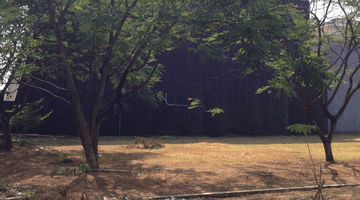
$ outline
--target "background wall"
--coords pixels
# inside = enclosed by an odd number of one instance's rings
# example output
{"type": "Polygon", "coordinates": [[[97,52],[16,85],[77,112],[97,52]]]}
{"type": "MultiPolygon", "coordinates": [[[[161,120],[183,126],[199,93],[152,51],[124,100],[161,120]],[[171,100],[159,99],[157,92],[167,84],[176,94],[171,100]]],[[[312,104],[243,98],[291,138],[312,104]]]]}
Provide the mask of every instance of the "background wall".
{"type": "MultiPolygon", "coordinates": [[[[210,113],[204,112],[203,108],[189,109],[185,107],[174,107],[166,105],[164,101],[157,107],[152,107],[149,103],[135,97],[128,99],[124,102],[127,106],[118,106],[118,113],[104,123],[100,134],[110,136],[131,136],[170,135],[189,136],[193,135],[214,136],[237,135],[282,135],[289,134],[285,128],[289,125],[296,123],[308,123],[302,110],[283,97],[275,98],[273,93],[255,94],[255,91],[266,83],[266,79],[270,78],[268,74],[261,73],[245,76],[241,73],[245,68],[236,63],[207,60],[207,62],[201,62],[201,55],[187,51],[188,45],[168,53],[161,62],[166,66],[162,82],[155,87],[155,91],[162,91],[167,94],[167,102],[187,105],[191,102],[186,99],[196,97],[201,99],[206,109],[217,107],[224,109],[224,113],[211,117],[210,113]]],[[[74,114],[70,106],[51,96],[38,90],[34,90],[29,100],[36,100],[45,95],[43,114],[53,110],[50,116],[40,127],[32,129],[29,133],[51,134],[58,135],[77,135],[74,114]]],[[[318,123],[323,129],[327,129],[327,121],[320,110],[314,110],[315,117],[318,119],[318,123]]],[[[86,86],[80,83],[80,88],[86,86]]],[[[60,86],[66,87],[59,82],[60,86]]]]}
{"type": "MultiPolygon", "coordinates": [[[[357,91],[353,96],[350,101],[341,117],[339,119],[337,125],[336,131],[343,132],[356,132],[360,131],[360,91],[357,91]]],[[[347,81],[341,85],[337,93],[332,102],[329,106],[330,113],[335,114],[339,109],[343,103],[347,90],[349,86],[349,76],[345,76],[344,80],[347,81]]],[[[350,55],[348,62],[349,68],[354,69],[359,65],[359,55],[355,52],[350,55]]],[[[341,52],[342,47],[339,43],[338,45],[333,45],[333,49],[339,53],[341,52]]],[[[359,72],[354,78],[354,83],[358,83],[360,81],[360,77],[359,72]]],[[[333,93],[335,88],[328,91],[328,98],[330,98],[333,93]]],[[[337,56],[332,56],[330,62],[334,63],[337,56]]],[[[343,51],[342,58],[345,58],[346,52],[343,51]]],[[[338,66],[341,64],[338,62],[334,65],[338,66]]],[[[330,122],[328,122],[329,126],[330,128],[330,122]]]]}
{"type": "MultiPolygon", "coordinates": [[[[200,108],[189,110],[185,107],[170,107],[163,102],[157,107],[151,107],[150,104],[134,97],[123,102],[125,106],[118,106],[118,113],[108,120],[104,122],[100,134],[105,135],[137,136],[162,135],[177,135],[181,136],[198,135],[214,136],[237,135],[280,135],[289,134],[285,128],[289,125],[296,123],[308,123],[302,110],[283,97],[275,98],[273,93],[255,94],[255,91],[266,83],[266,79],[270,78],[268,74],[258,73],[244,77],[242,72],[245,68],[236,63],[207,60],[207,62],[201,62],[201,55],[187,51],[188,46],[167,53],[162,62],[166,67],[162,82],[157,85],[155,90],[167,93],[168,103],[187,104],[191,103],[186,100],[190,97],[196,97],[201,99],[206,109],[220,107],[225,112],[214,117],[200,108]]],[[[34,91],[30,99],[36,100],[45,95],[43,113],[53,110],[51,115],[40,127],[30,130],[29,132],[44,134],[77,135],[74,114],[70,106],[59,100],[40,91],[34,91]]],[[[327,130],[327,121],[320,110],[314,109],[313,112],[320,127],[327,130]]],[[[300,0],[293,0],[292,2],[301,4],[305,9],[309,4],[300,0]]],[[[62,83],[58,81],[60,86],[67,87],[62,83]]],[[[85,86],[80,84],[80,89],[85,86]]]]}

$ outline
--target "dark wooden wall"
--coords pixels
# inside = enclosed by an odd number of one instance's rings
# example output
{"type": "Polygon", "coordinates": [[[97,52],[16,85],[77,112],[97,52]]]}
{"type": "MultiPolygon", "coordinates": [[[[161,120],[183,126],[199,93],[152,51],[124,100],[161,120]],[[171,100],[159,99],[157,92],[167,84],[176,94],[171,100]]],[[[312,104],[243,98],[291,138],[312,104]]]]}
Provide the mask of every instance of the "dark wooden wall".
{"type": "MultiPolygon", "coordinates": [[[[188,46],[167,53],[162,62],[166,67],[161,83],[157,84],[154,90],[166,92],[168,102],[186,105],[191,103],[186,99],[196,97],[201,99],[206,110],[217,106],[223,109],[224,113],[211,117],[210,113],[204,112],[203,108],[189,109],[185,107],[175,107],[166,105],[164,101],[157,107],[152,107],[149,103],[137,98],[126,99],[127,108],[119,106],[118,113],[104,123],[100,134],[110,136],[132,136],[169,135],[190,136],[194,135],[213,136],[238,135],[282,135],[289,134],[285,127],[295,123],[308,123],[303,111],[285,98],[276,98],[274,93],[255,94],[256,90],[265,84],[270,75],[257,73],[253,75],[243,76],[243,67],[233,62],[223,62],[208,60],[202,63],[200,55],[187,51],[188,46]]],[[[43,113],[53,110],[51,115],[41,126],[30,131],[42,134],[67,135],[77,135],[74,114],[70,106],[55,98],[40,91],[34,90],[30,99],[35,100],[45,96],[43,113]]],[[[327,129],[327,121],[320,110],[313,110],[314,116],[318,119],[318,123],[323,129],[327,129]]]]}
{"type": "MultiPolygon", "coordinates": [[[[276,99],[274,93],[255,94],[255,91],[266,83],[267,74],[257,74],[244,77],[242,73],[243,68],[238,64],[230,62],[221,62],[208,60],[207,62],[201,62],[200,56],[188,51],[185,47],[169,53],[165,56],[162,63],[166,66],[162,83],[157,85],[156,90],[166,92],[168,103],[189,104],[188,97],[196,97],[202,99],[206,109],[215,107],[219,107],[223,109],[224,113],[211,117],[210,113],[206,113],[203,109],[199,108],[189,110],[184,107],[177,107],[167,106],[164,102],[155,108],[152,107],[138,99],[130,99],[127,101],[129,108],[129,112],[121,112],[121,130],[116,126],[119,115],[117,116],[104,127],[107,133],[117,134],[115,130],[117,127],[118,135],[204,135],[213,136],[236,135],[282,135],[289,134],[284,127],[296,123],[308,123],[302,110],[286,99],[282,97],[276,99]],[[263,78],[256,77],[261,75],[263,78]]],[[[328,123],[320,110],[314,110],[313,112],[318,120],[321,127],[326,129],[328,123]]]]}
{"type": "MultiPolygon", "coordinates": [[[[200,60],[201,55],[187,51],[188,46],[167,53],[161,62],[166,66],[164,75],[161,83],[157,84],[155,90],[167,93],[168,103],[189,104],[188,98],[196,97],[201,99],[206,110],[217,106],[223,109],[224,113],[211,117],[210,113],[204,112],[203,108],[198,108],[190,110],[185,107],[174,107],[166,105],[164,101],[157,107],[151,107],[149,103],[136,98],[126,99],[127,108],[119,106],[118,113],[103,124],[100,135],[114,136],[118,135],[125,136],[175,135],[184,136],[200,135],[207,136],[246,135],[282,135],[289,134],[285,128],[289,125],[296,123],[308,123],[302,110],[283,97],[275,99],[275,94],[271,93],[255,94],[256,90],[265,84],[270,75],[258,73],[244,77],[242,72],[243,68],[238,64],[230,62],[223,62],[208,60],[204,62],[200,60]]],[[[31,99],[35,100],[45,95],[45,102],[44,114],[53,109],[52,114],[41,126],[30,131],[42,134],[67,135],[77,135],[74,114],[70,106],[40,91],[34,91],[31,99]]],[[[318,125],[326,131],[328,122],[319,109],[313,109],[313,113],[318,121],[318,125]]]]}

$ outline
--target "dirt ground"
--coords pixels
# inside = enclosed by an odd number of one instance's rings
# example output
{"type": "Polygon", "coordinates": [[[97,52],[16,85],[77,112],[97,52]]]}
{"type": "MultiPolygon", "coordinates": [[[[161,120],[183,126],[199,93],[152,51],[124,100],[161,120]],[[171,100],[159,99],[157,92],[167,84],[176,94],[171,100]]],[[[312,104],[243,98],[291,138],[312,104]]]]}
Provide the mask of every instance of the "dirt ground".
{"type": "MultiPolygon", "coordinates": [[[[244,138],[230,138],[226,139],[206,138],[189,139],[169,138],[164,139],[165,147],[160,149],[149,149],[127,148],[131,140],[116,140],[110,137],[99,144],[99,160],[101,169],[118,170],[118,172],[94,172],[87,174],[64,175],[65,168],[73,169],[85,162],[83,150],[77,138],[68,139],[52,138],[49,139],[22,139],[15,143],[12,152],[0,152],[0,199],[20,196],[24,199],[75,199],[80,200],[83,195],[85,199],[125,199],[138,199],[146,197],[211,192],[248,190],[259,189],[310,186],[315,185],[314,177],[305,142],[292,143],[299,140],[295,138],[274,144],[266,138],[254,138],[247,142],[244,138]],[[64,165],[64,171],[51,177],[53,170],[64,165]],[[62,163],[65,158],[74,161],[69,163],[62,163]],[[251,141],[257,141],[253,145],[251,141]]],[[[319,167],[322,166],[322,178],[326,185],[336,184],[359,183],[360,161],[356,157],[360,151],[359,142],[353,136],[345,143],[334,144],[334,151],[347,147],[345,154],[350,156],[334,155],[343,158],[336,164],[328,164],[323,162],[321,143],[311,142],[310,146],[314,152],[314,160],[319,176],[319,167]]],[[[279,193],[232,198],[233,199],[310,199],[314,196],[316,191],[294,192],[279,193]]],[[[360,191],[358,187],[324,190],[325,197],[331,199],[360,199],[360,191]]]]}

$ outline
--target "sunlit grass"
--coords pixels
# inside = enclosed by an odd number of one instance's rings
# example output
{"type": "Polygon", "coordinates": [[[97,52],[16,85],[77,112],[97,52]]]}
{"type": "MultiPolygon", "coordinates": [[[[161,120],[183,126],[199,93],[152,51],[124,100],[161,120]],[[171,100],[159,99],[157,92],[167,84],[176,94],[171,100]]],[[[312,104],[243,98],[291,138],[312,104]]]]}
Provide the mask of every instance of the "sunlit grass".
{"type": "MultiPolygon", "coordinates": [[[[167,136],[153,137],[165,143],[165,148],[156,150],[152,149],[146,150],[138,150],[144,152],[151,152],[159,155],[159,157],[165,156],[167,160],[186,160],[194,162],[207,162],[211,163],[228,162],[237,163],[250,162],[253,160],[261,159],[264,161],[273,162],[285,159],[282,155],[290,156],[289,160],[309,159],[309,155],[306,143],[308,143],[314,160],[319,161],[325,160],[324,150],[321,141],[318,136],[314,135],[303,136],[273,136],[251,137],[222,137],[218,138],[212,137],[189,137],[167,136]]],[[[360,151],[360,133],[354,133],[352,134],[335,134],[332,146],[334,157],[338,162],[344,162],[358,159],[360,151]]],[[[115,150],[119,148],[126,148],[126,145],[135,140],[135,137],[117,137],[115,136],[107,137],[108,136],[99,138],[99,149],[104,150],[115,150]]],[[[31,145],[35,145],[54,146],[58,145],[71,146],[81,146],[80,138],[75,138],[63,140],[59,139],[37,140],[39,139],[27,139],[31,145]]]]}
{"type": "MultiPolygon", "coordinates": [[[[261,171],[278,173],[273,177],[281,177],[285,179],[292,174],[298,174],[312,168],[307,145],[308,143],[316,166],[325,165],[325,156],[323,146],[318,136],[314,135],[309,136],[273,136],[251,137],[179,137],[169,136],[153,137],[152,139],[159,140],[165,144],[165,148],[155,149],[148,149],[128,148],[128,144],[135,141],[136,137],[100,137],[99,142],[99,162],[107,168],[118,167],[125,163],[128,166],[140,166],[145,169],[154,169],[155,166],[160,169],[168,172],[179,170],[209,173],[218,173],[235,175],[241,178],[247,176],[254,178],[259,178],[259,177],[254,167],[261,171]]],[[[32,151],[26,153],[38,157],[51,159],[52,162],[60,162],[63,157],[69,158],[80,162],[84,162],[85,158],[83,149],[79,138],[75,137],[73,138],[57,139],[26,139],[25,145],[29,145],[33,149],[31,145],[44,146],[50,150],[40,152],[32,151]]],[[[336,169],[340,173],[351,173],[346,170],[346,165],[353,166],[358,162],[360,153],[360,133],[354,134],[336,134],[334,138],[332,146],[335,160],[341,165],[332,166],[332,169],[336,169]],[[340,167],[345,165],[345,169],[340,167]]],[[[276,178],[260,179],[264,185],[260,187],[283,187],[284,184],[297,184],[298,177],[292,176],[287,183],[283,183],[281,178],[277,179],[276,178]]],[[[357,195],[358,189],[340,189],[328,194],[337,199],[348,199],[357,195]]],[[[301,183],[308,185],[314,184],[314,179],[311,174],[301,178],[301,183]]],[[[287,193],[283,193],[284,198],[291,198],[297,196],[287,193]]],[[[314,192],[308,192],[305,196],[311,196],[314,192]]],[[[218,176],[219,181],[224,179],[218,176]]],[[[331,169],[326,169],[328,174],[331,169]]]]}

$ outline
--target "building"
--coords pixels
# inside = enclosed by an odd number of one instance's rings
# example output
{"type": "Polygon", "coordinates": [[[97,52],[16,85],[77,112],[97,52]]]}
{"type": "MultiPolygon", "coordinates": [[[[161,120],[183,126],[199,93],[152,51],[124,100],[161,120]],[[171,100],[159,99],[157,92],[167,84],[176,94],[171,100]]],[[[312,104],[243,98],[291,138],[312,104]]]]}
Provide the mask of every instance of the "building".
{"type": "MultiPolygon", "coordinates": [[[[342,55],[340,60],[337,55],[330,55],[330,63],[335,63],[335,67],[338,67],[342,64],[346,63],[351,70],[354,70],[360,66],[360,57],[357,51],[350,52],[344,45],[346,45],[343,38],[341,37],[346,25],[346,19],[342,18],[337,18],[325,23],[324,32],[333,35],[333,39],[331,42],[331,50],[342,55]]],[[[360,91],[357,91],[351,99],[344,112],[340,118],[338,119],[336,131],[341,132],[360,132],[360,107],[358,102],[360,102],[360,91]]],[[[333,114],[337,112],[343,103],[345,98],[346,93],[349,87],[349,75],[347,74],[344,78],[345,83],[342,83],[334,99],[329,106],[329,111],[333,114]]],[[[353,78],[354,84],[359,83],[360,79],[360,74],[357,72],[353,78]]],[[[328,100],[334,92],[335,88],[331,88],[333,89],[328,91],[328,100]]],[[[353,21],[354,25],[359,21],[353,21]]]]}

